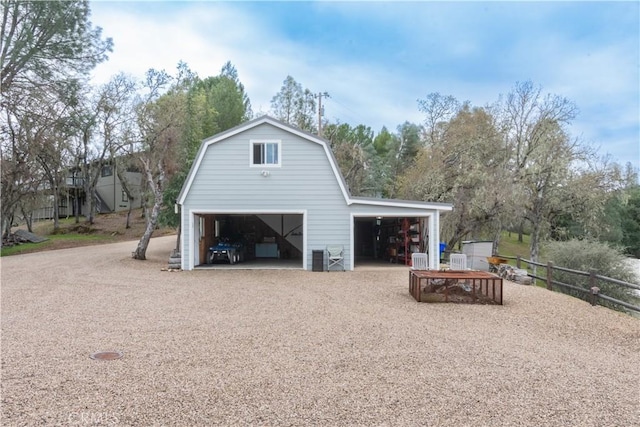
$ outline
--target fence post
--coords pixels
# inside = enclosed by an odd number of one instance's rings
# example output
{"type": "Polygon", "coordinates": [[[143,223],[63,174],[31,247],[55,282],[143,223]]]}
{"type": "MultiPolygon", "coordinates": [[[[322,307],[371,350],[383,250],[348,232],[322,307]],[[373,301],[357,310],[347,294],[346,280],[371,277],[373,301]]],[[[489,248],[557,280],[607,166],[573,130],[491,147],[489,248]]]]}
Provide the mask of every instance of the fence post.
{"type": "Polygon", "coordinates": [[[597,284],[596,274],[596,270],[592,269],[589,269],[589,287],[595,287],[597,284]]]}
{"type": "Polygon", "coordinates": [[[551,291],[553,290],[552,281],[552,276],[553,262],[549,261],[548,260],[547,266],[547,270],[546,279],[547,289],[551,291]]]}
{"type": "Polygon", "coordinates": [[[516,261],[516,267],[519,269],[521,269],[521,258],[518,254],[516,261]]]}
{"type": "Polygon", "coordinates": [[[597,270],[591,269],[589,271],[589,287],[591,291],[591,301],[592,305],[595,305],[598,297],[599,289],[597,286],[596,271],[597,270]]]}
{"type": "Polygon", "coordinates": [[[591,294],[591,303],[594,307],[596,305],[598,298],[600,289],[598,287],[594,286],[590,288],[591,294]]]}

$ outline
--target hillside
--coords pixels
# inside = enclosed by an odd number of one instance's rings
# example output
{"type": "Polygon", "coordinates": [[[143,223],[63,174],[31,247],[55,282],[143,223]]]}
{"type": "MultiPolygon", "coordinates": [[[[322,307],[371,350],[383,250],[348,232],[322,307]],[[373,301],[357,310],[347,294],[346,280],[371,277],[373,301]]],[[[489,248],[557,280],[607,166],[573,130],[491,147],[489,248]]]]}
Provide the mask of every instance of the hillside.
{"type": "MultiPolygon", "coordinates": [[[[39,221],[33,225],[33,233],[47,239],[44,243],[25,243],[11,246],[3,244],[1,255],[3,256],[91,245],[124,241],[135,241],[141,239],[146,226],[146,221],[142,214],[140,208],[131,214],[130,228],[126,229],[126,212],[120,213],[99,214],[95,218],[94,224],[90,225],[84,217],[80,217],[77,224],[75,217],[60,219],[60,229],[54,233],[52,220],[39,221]]],[[[176,229],[164,227],[154,231],[153,237],[175,234],[176,229]]],[[[21,225],[11,230],[14,232],[19,229],[26,229],[26,225],[21,225]]]]}

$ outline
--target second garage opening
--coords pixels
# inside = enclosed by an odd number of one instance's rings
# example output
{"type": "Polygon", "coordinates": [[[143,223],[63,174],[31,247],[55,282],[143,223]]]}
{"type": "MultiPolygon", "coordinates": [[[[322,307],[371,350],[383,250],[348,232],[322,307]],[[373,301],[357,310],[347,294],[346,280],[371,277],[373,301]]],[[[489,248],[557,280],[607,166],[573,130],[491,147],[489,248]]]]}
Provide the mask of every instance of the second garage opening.
{"type": "Polygon", "coordinates": [[[428,219],[416,217],[387,217],[378,216],[374,217],[354,217],[354,250],[356,266],[375,263],[382,264],[390,264],[411,265],[411,254],[417,252],[426,252],[428,247],[428,231],[426,225],[428,219]]]}

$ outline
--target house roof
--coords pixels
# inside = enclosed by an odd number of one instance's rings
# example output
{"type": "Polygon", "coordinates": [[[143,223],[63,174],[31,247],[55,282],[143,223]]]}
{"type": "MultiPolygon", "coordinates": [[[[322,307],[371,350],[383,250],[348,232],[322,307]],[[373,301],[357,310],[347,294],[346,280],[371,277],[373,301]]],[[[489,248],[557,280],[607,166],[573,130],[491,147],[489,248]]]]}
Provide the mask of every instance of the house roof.
{"type": "Polygon", "coordinates": [[[183,204],[207,149],[211,145],[235,135],[266,123],[298,136],[304,139],[322,146],[329,161],[333,172],[347,205],[356,204],[427,209],[446,211],[452,211],[452,205],[445,203],[437,203],[391,199],[359,197],[351,196],[345,180],[341,173],[328,141],[324,139],[275,119],[267,115],[248,121],[230,129],[207,138],[202,141],[186,180],[177,199],[177,204],[183,204]]]}

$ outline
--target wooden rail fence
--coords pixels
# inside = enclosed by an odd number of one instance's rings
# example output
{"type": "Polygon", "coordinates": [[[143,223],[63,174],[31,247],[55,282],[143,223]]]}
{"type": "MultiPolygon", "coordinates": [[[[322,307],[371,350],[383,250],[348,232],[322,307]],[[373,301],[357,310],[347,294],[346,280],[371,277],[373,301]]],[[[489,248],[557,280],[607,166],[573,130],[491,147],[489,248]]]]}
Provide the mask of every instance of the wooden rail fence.
{"type": "Polygon", "coordinates": [[[595,271],[588,272],[576,270],[555,266],[553,262],[541,263],[522,258],[519,256],[515,257],[511,256],[495,255],[502,258],[516,260],[516,264],[517,268],[521,268],[522,263],[532,266],[545,268],[546,272],[545,276],[538,276],[534,267],[534,273],[529,272],[528,276],[541,281],[545,282],[548,290],[554,290],[554,286],[558,286],[562,288],[568,289],[585,294],[585,299],[593,305],[600,304],[602,305],[602,301],[607,301],[613,304],[621,306],[633,311],[640,313],[640,306],[613,297],[602,293],[597,281],[607,282],[621,287],[638,291],[640,292],[640,285],[600,275],[595,271]],[[573,285],[554,280],[553,275],[554,270],[560,271],[580,276],[585,277],[587,286],[583,287],[573,285]]]}

